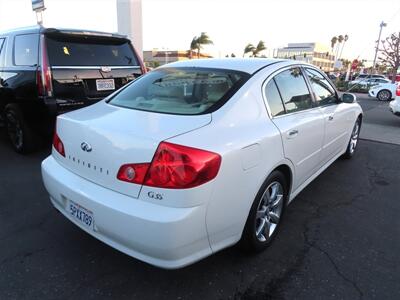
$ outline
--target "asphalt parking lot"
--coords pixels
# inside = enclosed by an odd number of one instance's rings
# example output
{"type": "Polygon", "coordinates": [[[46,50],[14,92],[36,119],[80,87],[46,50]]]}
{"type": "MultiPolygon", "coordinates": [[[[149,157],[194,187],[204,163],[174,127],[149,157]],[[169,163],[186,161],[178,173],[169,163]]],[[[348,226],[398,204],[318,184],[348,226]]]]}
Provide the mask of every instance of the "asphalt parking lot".
{"type": "MultiPolygon", "coordinates": [[[[373,141],[373,136],[361,141],[355,157],[351,160],[338,160],[302,192],[289,207],[279,236],[267,251],[253,256],[245,255],[236,247],[232,247],[184,269],[172,271],[161,270],[129,257],[109,247],[86,234],[55,211],[51,206],[41,180],[40,161],[48,155],[49,149],[30,156],[21,156],[14,153],[6,141],[4,134],[0,134],[0,299],[227,299],[400,299],[400,146],[393,142],[373,141]]],[[[396,119],[386,110],[379,107],[385,105],[369,99],[360,99],[361,103],[366,111],[365,125],[384,124],[400,136],[400,118],[396,119]]]]}

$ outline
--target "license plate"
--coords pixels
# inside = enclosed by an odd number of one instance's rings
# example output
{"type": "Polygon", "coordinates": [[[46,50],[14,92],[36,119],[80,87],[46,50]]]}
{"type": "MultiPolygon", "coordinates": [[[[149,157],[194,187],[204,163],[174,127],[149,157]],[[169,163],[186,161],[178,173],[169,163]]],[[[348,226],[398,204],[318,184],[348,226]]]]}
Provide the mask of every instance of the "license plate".
{"type": "Polygon", "coordinates": [[[115,84],[114,79],[97,79],[96,81],[96,85],[97,91],[114,90],[115,90],[115,84]]]}
{"type": "Polygon", "coordinates": [[[92,212],[78,204],[72,201],[69,201],[68,205],[68,209],[69,213],[73,218],[86,227],[93,229],[94,220],[92,212]]]}

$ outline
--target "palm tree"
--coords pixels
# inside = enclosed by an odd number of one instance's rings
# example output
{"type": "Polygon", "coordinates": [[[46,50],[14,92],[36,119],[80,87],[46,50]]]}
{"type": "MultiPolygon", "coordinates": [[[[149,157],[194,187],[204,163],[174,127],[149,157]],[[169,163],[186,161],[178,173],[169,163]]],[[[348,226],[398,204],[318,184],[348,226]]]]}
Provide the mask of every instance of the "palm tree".
{"type": "Polygon", "coordinates": [[[331,43],[332,52],[334,52],[334,48],[336,43],[337,43],[338,39],[335,35],[333,38],[332,36],[331,43]]]}
{"type": "Polygon", "coordinates": [[[190,48],[189,53],[190,51],[189,58],[192,59],[193,55],[193,51],[198,49],[198,38],[195,36],[192,40],[190,44],[190,48]]]}
{"type": "Polygon", "coordinates": [[[213,44],[213,42],[205,32],[202,32],[200,36],[197,39],[195,36],[196,40],[197,48],[197,53],[199,59],[200,57],[200,51],[203,47],[203,45],[208,45],[213,44]]]}
{"type": "Polygon", "coordinates": [[[245,54],[249,53],[253,53],[256,48],[253,44],[249,43],[249,45],[248,43],[246,47],[245,47],[243,56],[243,58],[245,54]]]}
{"type": "Polygon", "coordinates": [[[256,57],[257,57],[258,54],[263,51],[267,49],[264,42],[261,39],[253,51],[253,56],[256,57]]]}
{"type": "Polygon", "coordinates": [[[336,49],[336,53],[335,57],[336,55],[336,60],[338,59],[339,55],[339,50],[341,45],[344,40],[344,36],[343,35],[339,35],[337,39],[338,43],[336,49]]]}
{"type": "Polygon", "coordinates": [[[347,41],[348,41],[349,37],[347,34],[344,36],[343,43],[339,56],[339,60],[341,58],[344,46],[347,41]]]}

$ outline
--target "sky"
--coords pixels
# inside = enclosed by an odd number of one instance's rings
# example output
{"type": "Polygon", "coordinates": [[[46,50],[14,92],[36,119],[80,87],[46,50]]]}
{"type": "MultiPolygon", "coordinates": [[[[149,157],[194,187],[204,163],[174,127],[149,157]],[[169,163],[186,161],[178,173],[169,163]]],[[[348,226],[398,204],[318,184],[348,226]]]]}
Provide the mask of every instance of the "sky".
{"type": "MultiPolygon", "coordinates": [[[[329,45],[332,36],[349,34],[349,39],[343,51],[343,57],[350,59],[361,58],[372,60],[374,55],[374,44],[378,37],[380,22],[384,21],[389,25],[383,29],[383,37],[400,30],[400,0],[395,0],[142,0],[143,16],[143,50],[150,50],[154,48],[173,50],[187,50],[193,37],[206,31],[215,44],[207,47],[203,50],[217,57],[232,53],[242,56],[244,47],[249,43],[257,44],[259,40],[263,40],[268,48],[267,54],[271,54],[274,49],[295,42],[318,42],[329,45]]],[[[114,32],[118,31],[117,24],[116,0],[45,0],[44,25],[48,27],[62,27],[92,29],[114,32]]],[[[31,0],[0,0],[0,31],[11,28],[36,24],[36,18],[31,8],[31,0]]]]}

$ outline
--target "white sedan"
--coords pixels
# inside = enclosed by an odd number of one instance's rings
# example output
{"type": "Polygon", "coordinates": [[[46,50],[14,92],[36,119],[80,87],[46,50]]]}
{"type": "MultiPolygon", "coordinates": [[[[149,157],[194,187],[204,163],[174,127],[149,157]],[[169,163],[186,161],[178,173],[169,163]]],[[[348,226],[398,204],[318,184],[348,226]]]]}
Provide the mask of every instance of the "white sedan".
{"type": "Polygon", "coordinates": [[[58,117],[51,156],[42,162],[42,175],[52,203],[63,215],[86,232],[107,244],[135,258],[163,268],[177,268],[185,266],[239,242],[250,250],[257,251],[265,249],[277,234],[287,205],[313,180],[340,156],[350,158],[355,153],[362,119],[362,110],[353,95],[344,93],[340,98],[334,87],[322,72],[313,66],[296,61],[261,59],[203,59],[168,64],[148,73],[97,104],[58,117]]]}
{"type": "Polygon", "coordinates": [[[398,116],[400,116],[400,87],[399,85],[396,91],[396,96],[394,100],[389,103],[389,107],[392,113],[398,116]]]}
{"type": "Polygon", "coordinates": [[[384,83],[379,83],[378,85],[374,86],[369,89],[369,96],[376,98],[381,101],[387,101],[392,99],[395,97],[396,93],[397,84],[395,83],[391,83],[391,81],[388,81],[384,83]]]}

